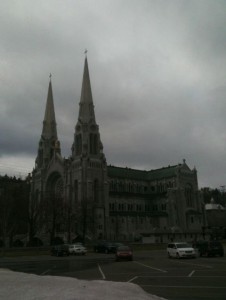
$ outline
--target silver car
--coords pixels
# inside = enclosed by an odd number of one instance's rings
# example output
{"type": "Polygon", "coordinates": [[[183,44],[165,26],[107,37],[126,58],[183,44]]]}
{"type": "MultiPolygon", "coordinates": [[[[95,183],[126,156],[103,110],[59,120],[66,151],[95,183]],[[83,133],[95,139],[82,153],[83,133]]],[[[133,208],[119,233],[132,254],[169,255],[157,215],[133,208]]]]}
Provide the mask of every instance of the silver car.
{"type": "Polygon", "coordinates": [[[79,244],[71,244],[73,245],[69,245],[69,254],[72,255],[85,255],[87,254],[87,250],[83,245],[79,244]]]}
{"type": "Polygon", "coordinates": [[[196,253],[194,248],[187,243],[185,242],[171,242],[173,243],[169,243],[167,247],[167,253],[169,258],[173,257],[178,258],[194,258],[196,257],[196,253]]]}

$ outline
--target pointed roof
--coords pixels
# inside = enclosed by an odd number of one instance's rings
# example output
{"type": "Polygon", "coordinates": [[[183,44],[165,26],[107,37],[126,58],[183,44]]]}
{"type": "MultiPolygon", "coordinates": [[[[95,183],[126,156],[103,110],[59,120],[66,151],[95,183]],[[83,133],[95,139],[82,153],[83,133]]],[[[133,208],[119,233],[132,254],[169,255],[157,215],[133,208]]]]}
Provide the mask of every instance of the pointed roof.
{"type": "Polygon", "coordinates": [[[95,118],[94,107],[93,103],[91,87],[89,73],[87,57],[85,57],[84,69],[82,86],[80,102],[79,105],[80,105],[79,114],[79,120],[83,123],[95,122],[95,118]]]}
{"type": "Polygon", "coordinates": [[[57,134],[56,125],[55,114],[53,97],[52,86],[51,79],[50,79],[48,91],[46,106],[44,119],[43,124],[42,136],[45,138],[53,138],[57,139],[57,134]]]}

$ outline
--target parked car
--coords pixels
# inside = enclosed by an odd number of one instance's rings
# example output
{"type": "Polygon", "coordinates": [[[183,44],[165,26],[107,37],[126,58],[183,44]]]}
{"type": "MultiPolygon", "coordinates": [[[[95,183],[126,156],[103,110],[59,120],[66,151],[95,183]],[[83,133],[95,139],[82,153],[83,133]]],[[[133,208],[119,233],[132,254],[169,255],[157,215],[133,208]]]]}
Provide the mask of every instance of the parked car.
{"type": "Polygon", "coordinates": [[[211,241],[197,241],[193,243],[193,247],[198,250],[197,251],[200,256],[213,256],[218,255],[222,257],[224,256],[224,250],[223,246],[220,241],[213,240],[211,241]]]}
{"type": "Polygon", "coordinates": [[[112,245],[112,252],[115,253],[116,253],[118,247],[125,246],[123,243],[115,242],[113,242],[112,245]]]}
{"type": "Polygon", "coordinates": [[[116,261],[123,260],[128,260],[132,261],[133,259],[133,253],[132,249],[128,246],[120,246],[116,249],[116,253],[115,255],[116,261]]]}
{"type": "Polygon", "coordinates": [[[169,258],[173,257],[180,258],[194,258],[196,257],[196,253],[194,248],[187,243],[185,242],[172,242],[174,243],[169,243],[167,247],[167,253],[169,258]]]}
{"type": "Polygon", "coordinates": [[[73,244],[69,245],[69,254],[72,255],[86,255],[87,253],[87,249],[81,244],[73,244]]]}
{"type": "Polygon", "coordinates": [[[115,252],[115,248],[112,242],[102,241],[97,242],[94,246],[94,252],[109,253],[113,253],[115,252]]]}
{"type": "Polygon", "coordinates": [[[65,244],[61,244],[63,245],[56,245],[51,248],[51,255],[59,257],[60,256],[68,256],[69,254],[69,246],[65,244]]]}

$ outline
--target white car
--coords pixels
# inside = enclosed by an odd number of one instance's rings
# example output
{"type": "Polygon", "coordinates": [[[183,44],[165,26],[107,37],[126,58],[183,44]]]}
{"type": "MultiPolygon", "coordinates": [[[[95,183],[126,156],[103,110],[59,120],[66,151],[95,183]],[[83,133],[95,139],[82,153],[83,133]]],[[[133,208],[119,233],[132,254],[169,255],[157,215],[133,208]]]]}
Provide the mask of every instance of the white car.
{"type": "Polygon", "coordinates": [[[167,253],[169,258],[173,257],[178,258],[182,258],[189,257],[194,258],[196,257],[196,253],[194,248],[187,243],[185,242],[171,242],[173,243],[169,243],[167,247],[167,253]]]}
{"type": "Polygon", "coordinates": [[[87,250],[83,245],[79,244],[71,244],[73,245],[69,245],[69,254],[72,255],[86,255],[87,251],[87,250]]]}

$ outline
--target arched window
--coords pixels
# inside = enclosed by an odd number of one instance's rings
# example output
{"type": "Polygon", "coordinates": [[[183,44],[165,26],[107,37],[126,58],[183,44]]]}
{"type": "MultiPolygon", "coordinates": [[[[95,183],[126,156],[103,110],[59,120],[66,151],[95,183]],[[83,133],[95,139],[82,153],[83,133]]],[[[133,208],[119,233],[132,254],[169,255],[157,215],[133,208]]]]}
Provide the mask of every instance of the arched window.
{"type": "Polygon", "coordinates": [[[98,145],[97,141],[98,140],[97,138],[97,134],[95,134],[91,133],[89,137],[90,137],[90,154],[97,154],[97,143],[98,145]]]}
{"type": "Polygon", "coordinates": [[[186,203],[187,207],[193,207],[194,203],[193,202],[193,193],[192,186],[190,184],[186,184],[184,192],[185,194],[186,203]]]}
{"type": "Polygon", "coordinates": [[[77,134],[79,135],[76,135],[75,145],[76,151],[76,155],[80,155],[82,151],[82,138],[81,134],[77,134]]]}
{"type": "Polygon", "coordinates": [[[62,178],[60,178],[56,181],[55,186],[55,195],[57,199],[62,199],[63,197],[63,182],[62,178]]]}
{"type": "Polygon", "coordinates": [[[94,202],[98,202],[99,198],[99,184],[98,179],[95,179],[94,182],[94,202]]]}
{"type": "Polygon", "coordinates": [[[74,190],[75,202],[79,201],[78,200],[78,180],[75,180],[74,183],[74,190]]]}

